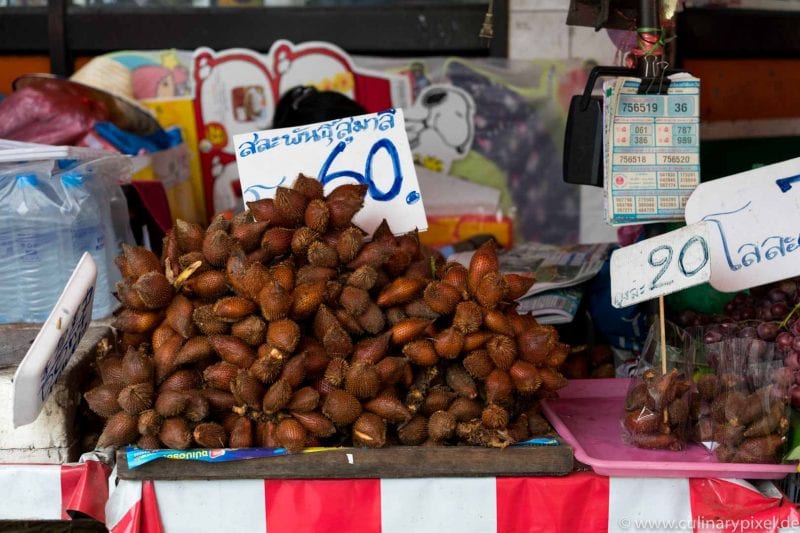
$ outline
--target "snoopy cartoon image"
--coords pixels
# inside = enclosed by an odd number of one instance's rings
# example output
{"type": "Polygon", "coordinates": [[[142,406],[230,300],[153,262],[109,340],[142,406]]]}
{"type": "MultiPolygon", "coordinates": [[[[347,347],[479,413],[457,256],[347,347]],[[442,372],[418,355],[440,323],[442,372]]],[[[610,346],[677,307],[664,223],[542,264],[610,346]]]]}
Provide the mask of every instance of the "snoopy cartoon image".
{"type": "Polygon", "coordinates": [[[417,162],[435,171],[448,172],[453,161],[464,158],[473,143],[475,105],[471,96],[463,90],[452,85],[436,84],[427,87],[421,91],[414,104],[405,111],[405,125],[411,148],[417,162]]]}

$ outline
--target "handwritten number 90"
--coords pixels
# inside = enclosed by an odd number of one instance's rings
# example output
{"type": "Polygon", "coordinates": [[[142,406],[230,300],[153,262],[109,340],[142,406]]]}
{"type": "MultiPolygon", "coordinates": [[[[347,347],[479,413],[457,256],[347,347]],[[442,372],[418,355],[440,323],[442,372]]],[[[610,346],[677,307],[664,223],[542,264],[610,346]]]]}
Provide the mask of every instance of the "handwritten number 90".
{"type": "Polygon", "coordinates": [[[400,192],[403,180],[398,153],[394,144],[388,138],[383,138],[374,143],[367,156],[364,174],[349,170],[345,170],[329,173],[329,169],[335,159],[346,147],[346,143],[342,141],[337,144],[323,164],[319,174],[321,183],[325,185],[338,178],[353,178],[360,184],[368,186],[369,195],[374,199],[380,201],[389,201],[397,197],[400,192]],[[380,190],[373,180],[372,174],[373,170],[373,159],[381,149],[388,154],[392,164],[393,180],[390,188],[386,191],[380,190]]]}
{"type": "MultiPolygon", "coordinates": [[[[693,236],[683,244],[678,255],[678,267],[682,275],[686,277],[692,277],[702,270],[708,262],[709,258],[708,248],[705,239],[699,236],[693,236]],[[702,258],[698,264],[692,268],[688,268],[686,264],[687,254],[691,246],[696,244],[701,247],[702,258]]],[[[651,283],[650,289],[653,290],[672,284],[674,280],[658,283],[666,272],[673,258],[674,253],[672,247],[668,245],[661,245],[652,250],[648,257],[648,263],[652,266],[660,269],[651,283]]]]}

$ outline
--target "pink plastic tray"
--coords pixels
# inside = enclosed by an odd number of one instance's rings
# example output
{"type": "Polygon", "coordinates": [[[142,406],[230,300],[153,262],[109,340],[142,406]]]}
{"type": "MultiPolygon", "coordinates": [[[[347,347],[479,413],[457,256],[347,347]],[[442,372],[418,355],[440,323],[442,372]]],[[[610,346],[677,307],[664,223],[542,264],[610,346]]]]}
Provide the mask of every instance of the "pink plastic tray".
{"type": "Polygon", "coordinates": [[[798,470],[795,464],[765,465],[757,464],[721,463],[701,445],[691,444],[681,452],[644,450],[623,443],[620,419],[624,409],[624,401],[631,379],[589,379],[583,380],[571,380],[565,388],[559,391],[560,399],[542,402],[543,412],[560,436],[572,446],[577,460],[591,466],[596,473],[609,476],[630,477],[698,477],[758,479],[778,479],[798,470]]]}

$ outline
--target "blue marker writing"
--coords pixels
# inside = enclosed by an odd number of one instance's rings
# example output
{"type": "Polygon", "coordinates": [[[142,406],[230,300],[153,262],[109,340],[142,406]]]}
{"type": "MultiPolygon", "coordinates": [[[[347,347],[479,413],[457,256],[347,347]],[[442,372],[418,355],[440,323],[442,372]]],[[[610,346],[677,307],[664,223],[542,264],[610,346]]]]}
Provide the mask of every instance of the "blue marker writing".
{"type": "Polygon", "coordinates": [[[337,178],[350,178],[355,180],[360,184],[368,186],[368,194],[374,199],[380,201],[390,201],[397,197],[401,190],[403,181],[403,176],[400,166],[399,155],[395,146],[388,138],[382,138],[373,144],[367,156],[364,175],[352,170],[343,170],[335,172],[330,172],[330,168],[338,155],[344,151],[347,146],[345,142],[338,142],[324,162],[319,172],[321,184],[326,185],[337,178]],[[393,180],[391,185],[387,191],[382,191],[375,183],[373,179],[373,159],[381,149],[388,154],[392,164],[393,180]]]}

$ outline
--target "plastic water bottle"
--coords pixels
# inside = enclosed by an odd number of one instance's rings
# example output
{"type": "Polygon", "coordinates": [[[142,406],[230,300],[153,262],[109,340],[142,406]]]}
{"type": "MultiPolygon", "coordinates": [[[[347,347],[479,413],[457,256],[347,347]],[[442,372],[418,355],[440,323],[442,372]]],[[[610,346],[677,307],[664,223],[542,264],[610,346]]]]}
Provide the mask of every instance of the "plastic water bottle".
{"type": "MultiPolygon", "coordinates": [[[[14,237],[16,230],[16,218],[10,210],[0,210],[0,323],[8,323],[20,321],[22,313],[18,283],[17,264],[14,251],[14,237]]],[[[15,185],[12,177],[0,178],[0,192],[15,185]]]]}
{"type": "Polygon", "coordinates": [[[56,302],[63,288],[62,278],[65,267],[61,260],[61,239],[65,225],[60,209],[60,202],[52,197],[34,173],[17,175],[7,205],[14,206],[16,220],[14,236],[14,265],[17,269],[17,280],[15,284],[19,290],[21,320],[27,322],[42,322],[46,319],[56,302]]]}
{"type": "Polygon", "coordinates": [[[92,315],[94,319],[107,317],[111,312],[111,295],[108,280],[108,262],[106,232],[98,199],[93,196],[87,186],[87,177],[77,173],[68,173],[61,176],[66,198],[62,208],[66,219],[71,221],[64,245],[64,255],[68,263],[70,272],[74,269],[84,252],[89,252],[97,266],[96,287],[92,315]]]}

